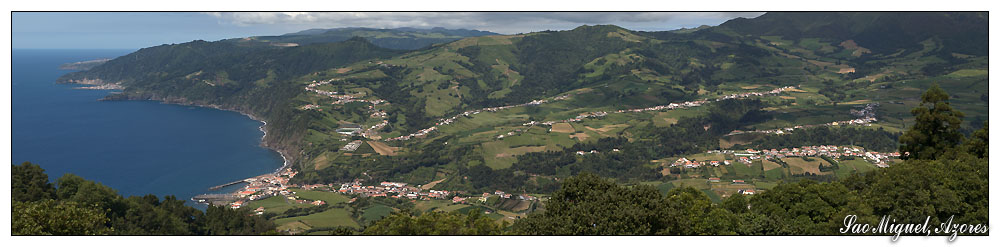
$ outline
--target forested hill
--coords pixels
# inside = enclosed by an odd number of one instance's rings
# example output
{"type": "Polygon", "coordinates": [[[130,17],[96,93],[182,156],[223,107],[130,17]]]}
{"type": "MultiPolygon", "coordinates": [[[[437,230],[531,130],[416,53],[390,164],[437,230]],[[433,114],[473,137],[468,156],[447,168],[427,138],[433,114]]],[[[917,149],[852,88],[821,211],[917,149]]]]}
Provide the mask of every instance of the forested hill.
{"type": "Polygon", "coordinates": [[[247,46],[286,46],[336,42],[347,40],[353,37],[361,37],[366,39],[378,46],[391,49],[412,50],[424,48],[433,44],[444,43],[464,38],[499,34],[485,31],[462,29],[449,29],[437,27],[429,29],[411,28],[380,29],[370,28],[345,28],[323,29],[312,29],[276,36],[259,36],[244,38],[230,39],[225,41],[247,46]]]}
{"type": "Polygon", "coordinates": [[[369,59],[389,57],[403,52],[379,47],[362,38],[354,38],[341,42],[316,44],[294,47],[247,47],[225,42],[194,41],[186,43],[145,48],[88,70],[70,73],[58,78],[57,83],[85,82],[92,79],[102,84],[111,83],[124,87],[123,93],[110,95],[108,99],[151,99],[174,103],[212,106],[241,112],[268,120],[268,131],[275,131],[265,139],[265,145],[279,150],[293,158],[297,149],[294,144],[304,130],[308,120],[294,114],[289,104],[290,99],[301,93],[301,87],[288,81],[318,70],[339,66],[369,59]]]}
{"type": "Polygon", "coordinates": [[[988,13],[981,12],[805,12],[770,12],[753,19],[739,18],[728,21],[720,25],[718,29],[727,29],[738,33],[756,36],[780,36],[788,40],[796,40],[802,38],[819,38],[838,41],[851,40],[869,49],[875,54],[890,54],[905,50],[907,54],[921,49],[919,43],[932,38],[943,44],[947,51],[965,54],[983,56],[988,55],[988,30],[988,13]]]}

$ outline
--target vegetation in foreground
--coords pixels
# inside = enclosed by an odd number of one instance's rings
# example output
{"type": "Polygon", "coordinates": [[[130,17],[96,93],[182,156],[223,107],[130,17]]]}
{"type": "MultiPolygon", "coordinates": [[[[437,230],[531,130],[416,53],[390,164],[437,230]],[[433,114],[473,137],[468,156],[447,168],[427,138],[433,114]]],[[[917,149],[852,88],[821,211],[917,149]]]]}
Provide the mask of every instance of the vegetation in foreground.
{"type": "Polygon", "coordinates": [[[87,180],[72,174],[66,174],[53,186],[42,168],[35,164],[26,162],[19,165],[12,165],[12,200],[11,223],[12,235],[250,235],[277,234],[272,223],[261,217],[252,215],[250,211],[211,206],[204,212],[183,204],[185,200],[179,200],[173,196],[167,196],[161,200],[154,195],[123,197],[113,189],[96,182],[87,180]]]}

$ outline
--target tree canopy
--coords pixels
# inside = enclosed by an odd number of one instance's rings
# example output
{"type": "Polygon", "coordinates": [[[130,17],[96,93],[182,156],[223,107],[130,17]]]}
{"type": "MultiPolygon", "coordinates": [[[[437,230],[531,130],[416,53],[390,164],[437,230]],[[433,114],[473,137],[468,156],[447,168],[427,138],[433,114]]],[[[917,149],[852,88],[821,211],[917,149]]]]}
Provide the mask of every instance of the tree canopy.
{"type": "Polygon", "coordinates": [[[900,137],[900,151],[904,153],[910,153],[903,158],[928,159],[935,159],[944,154],[947,150],[961,143],[964,136],[959,132],[964,114],[952,108],[949,102],[949,95],[935,83],[922,95],[920,106],[910,111],[916,118],[916,123],[900,137]]]}
{"type": "Polygon", "coordinates": [[[225,207],[211,206],[204,212],[186,205],[184,200],[179,200],[173,196],[167,196],[161,199],[154,195],[122,197],[116,190],[96,182],[71,174],[67,174],[57,180],[58,188],[48,182],[48,177],[38,165],[26,162],[20,165],[12,165],[12,234],[17,235],[255,235],[275,233],[273,223],[244,209],[236,210],[225,207]]]}

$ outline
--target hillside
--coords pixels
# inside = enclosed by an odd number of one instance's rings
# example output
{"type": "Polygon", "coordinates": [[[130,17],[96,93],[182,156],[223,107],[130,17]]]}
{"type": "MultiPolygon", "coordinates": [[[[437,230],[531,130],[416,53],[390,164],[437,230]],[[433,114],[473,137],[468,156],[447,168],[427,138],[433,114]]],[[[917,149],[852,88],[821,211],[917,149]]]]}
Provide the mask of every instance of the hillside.
{"type": "MultiPolygon", "coordinates": [[[[920,95],[935,82],[951,95],[950,105],[966,114],[961,131],[968,133],[983,126],[988,115],[988,59],[984,13],[770,13],[755,18],[730,20],[722,25],[681,32],[638,32],[611,25],[583,26],[571,30],[468,37],[412,51],[389,50],[363,38],[290,47],[245,45],[239,42],[196,42],[143,49],[86,71],[68,74],[59,81],[100,80],[125,86],[122,98],[174,100],[250,112],[267,120],[273,147],[289,151],[300,174],[291,181],[300,184],[346,183],[362,178],[365,185],[396,180],[439,190],[464,191],[468,195],[499,190],[521,194],[545,194],[555,191],[562,180],[585,171],[626,184],[647,184],[663,191],[686,185],[708,193],[715,202],[736,192],[773,189],[778,183],[802,180],[830,181],[892,165],[899,134],[915,122],[909,111],[920,104],[920,95]],[[849,154],[829,160],[818,157],[779,158],[797,149],[827,150],[829,145],[849,154]],[[744,181],[724,184],[709,183],[710,178],[744,181]],[[925,27],[905,24],[913,20],[929,21],[925,27]],[[861,153],[880,155],[878,159],[862,157],[861,153]],[[772,153],[776,158],[760,158],[772,153]]],[[[288,43],[301,36],[333,33],[321,30],[257,40],[288,43]]]]}
{"type": "Polygon", "coordinates": [[[202,105],[237,111],[268,122],[267,130],[271,133],[264,142],[266,146],[277,149],[293,160],[299,149],[297,142],[309,120],[296,114],[289,104],[290,99],[301,93],[301,88],[288,82],[292,78],[296,78],[321,69],[343,65],[372,58],[387,57],[401,53],[396,50],[380,48],[361,38],[355,38],[343,42],[314,44],[303,46],[282,48],[274,47],[244,47],[225,42],[192,41],[187,43],[146,48],[112,60],[88,70],[66,74],[58,79],[59,83],[115,84],[125,88],[122,93],[109,95],[107,99],[156,100],[173,103],[202,105]]]}

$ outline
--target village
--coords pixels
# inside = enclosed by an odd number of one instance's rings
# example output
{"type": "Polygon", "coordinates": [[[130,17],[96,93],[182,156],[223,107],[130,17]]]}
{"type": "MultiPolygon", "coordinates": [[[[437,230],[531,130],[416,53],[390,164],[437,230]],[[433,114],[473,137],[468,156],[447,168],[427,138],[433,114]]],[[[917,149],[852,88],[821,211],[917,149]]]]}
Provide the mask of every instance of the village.
{"type": "Polygon", "coordinates": [[[773,134],[780,135],[789,133],[796,130],[824,126],[839,126],[852,125],[871,126],[872,123],[877,121],[876,114],[876,109],[879,105],[879,102],[866,104],[862,109],[851,109],[850,114],[859,118],[856,119],[841,121],[836,121],[828,123],[811,125],[798,125],[791,127],[781,128],[777,129],[745,131],[735,130],[725,135],[728,136],[752,133],[773,134]]]}
{"type": "MultiPolygon", "coordinates": [[[[485,192],[480,197],[458,196],[466,192],[453,193],[445,190],[424,190],[417,186],[411,186],[406,183],[385,181],[377,185],[363,185],[361,179],[356,179],[351,182],[339,184],[322,184],[300,185],[289,184],[289,180],[298,173],[289,168],[277,173],[263,175],[243,180],[247,184],[242,188],[230,194],[235,200],[226,205],[237,210],[252,201],[262,200],[276,196],[286,197],[286,201],[301,204],[324,205],[328,203],[321,200],[305,200],[297,197],[295,192],[289,189],[300,188],[304,190],[312,190],[327,191],[349,195],[355,195],[359,197],[376,197],[403,198],[413,200],[449,200],[453,203],[467,203],[471,201],[484,202],[489,198],[495,196],[500,198],[530,201],[537,201],[538,197],[525,194],[515,196],[511,194],[498,190],[491,193],[485,192]]],[[[259,215],[266,210],[258,207],[254,212],[259,215]]],[[[354,202],[356,198],[349,200],[348,203],[354,202]]]]}
{"type": "Polygon", "coordinates": [[[294,177],[297,173],[290,168],[287,168],[277,173],[266,174],[244,180],[248,184],[231,194],[237,199],[228,205],[234,209],[240,208],[251,201],[264,199],[275,196],[288,196],[290,200],[300,203],[311,203],[317,205],[326,204],[321,201],[316,201],[310,202],[296,199],[293,192],[289,190],[289,180],[294,177]]]}
{"type": "Polygon", "coordinates": [[[716,160],[694,161],[682,157],[670,164],[670,167],[699,168],[705,166],[711,166],[730,165],[736,162],[749,165],[756,160],[768,160],[776,158],[797,157],[818,157],[825,156],[835,159],[839,159],[847,157],[853,157],[862,158],[871,163],[879,167],[888,167],[888,162],[892,160],[900,158],[900,153],[896,152],[890,153],[883,153],[872,151],[867,151],[861,147],[842,146],[830,145],[820,145],[818,146],[804,146],[796,148],[788,148],[764,150],[756,150],[752,149],[740,150],[711,150],[706,152],[710,154],[730,154],[736,157],[735,160],[716,160]]]}
{"type": "Polygon", "coordinates": [[[796,130],[818,127],[823,126],[843,126],[852,125],[867,126],[871,126],[871,123],[878,121],[875,117],[866,117],[857,119],[840,121],[836,121],[828,123],[811,125],[798,125],[791,127],[763,130],[735,130],[723,136],[729,136],[754,133],[769,134],[779,135],[790,133],[796,130]]]}

